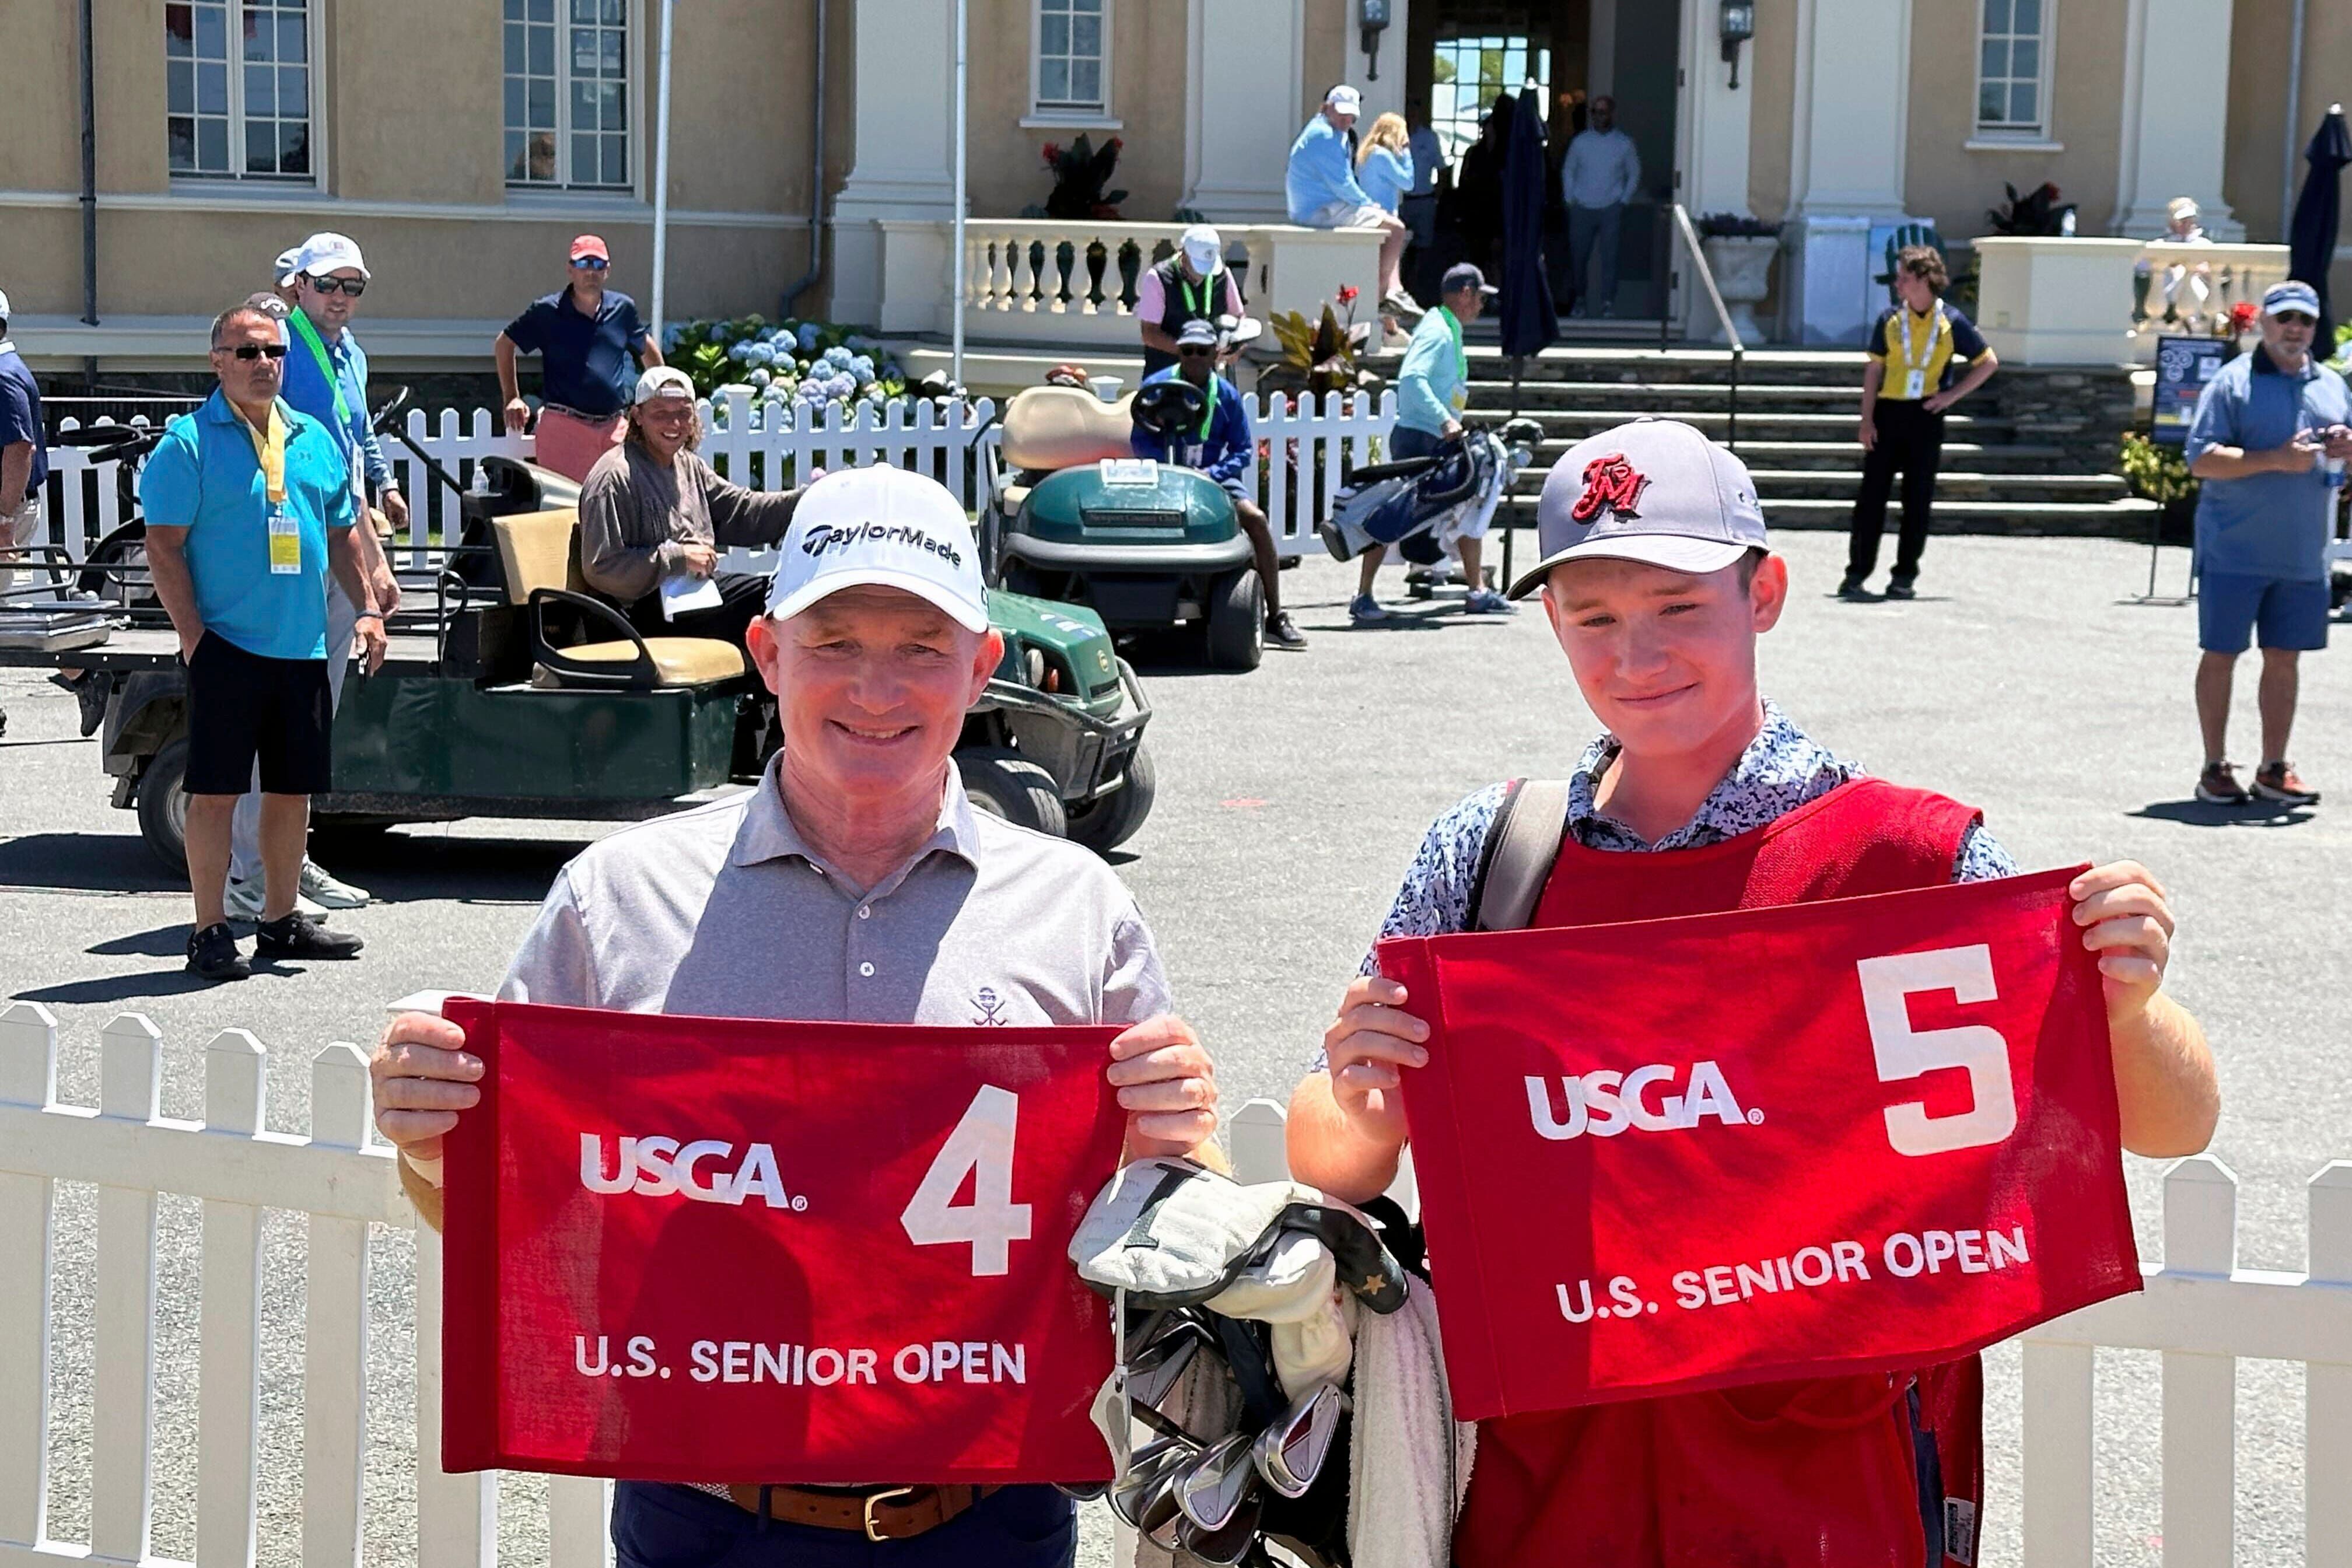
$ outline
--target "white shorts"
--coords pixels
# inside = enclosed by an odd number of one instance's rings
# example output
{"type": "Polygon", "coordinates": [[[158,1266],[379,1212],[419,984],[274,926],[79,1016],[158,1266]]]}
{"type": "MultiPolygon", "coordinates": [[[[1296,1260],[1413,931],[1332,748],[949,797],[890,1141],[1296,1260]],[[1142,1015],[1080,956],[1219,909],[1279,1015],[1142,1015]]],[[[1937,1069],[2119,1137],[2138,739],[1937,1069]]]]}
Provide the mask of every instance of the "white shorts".
{"type": "MultiPolygon", "coordinates": [[[[38,495],[26,500],[19,512],[0,521],[0,547],[23,547],[43,542],[42,500],[38,495]]],[[[0,561],[0,591],[5,591],[16,583],[19,569],[30,573],[30,564],[20,565],[21,558],[12,558],[0,561]]]]}
{"type": "Polygon", "coordinates": [[[1357,205],[1339,200],[1315,211],[1307,226],[1326,229],[1381,229],[1400,225],[1401,221],[1376,205],[1357,205]]]}

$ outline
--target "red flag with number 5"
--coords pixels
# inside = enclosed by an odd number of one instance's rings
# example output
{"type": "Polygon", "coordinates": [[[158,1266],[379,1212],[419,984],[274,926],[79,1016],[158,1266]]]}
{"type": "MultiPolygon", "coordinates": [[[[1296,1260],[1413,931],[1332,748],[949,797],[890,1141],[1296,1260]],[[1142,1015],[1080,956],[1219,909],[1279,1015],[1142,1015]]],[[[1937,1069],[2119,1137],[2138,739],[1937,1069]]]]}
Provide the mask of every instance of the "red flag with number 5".
{"type": "Polygon", "coordinates": [[[1107,1311],[1066,1265],[1066,1246],[1089,1200],[1116,1167],[1125,1120],[1103,1075],[1111,1027],[974,1029],[694,1018],[453,1000],[446,1011],[486,1062],[482,1100],[447,1140],[442,1464],[451,1471],[496,1468],[656,1480],[749,1483],[1002,1483],[1107,1479],[1111,1463],[1087,1408],[1112,1364],[1107,1311]]]}
{"type": "Polygon", "coordinates": [[[1457,1415],[1466,1419],[1784,1379],[1917,1368],[1959,1357],[2037,1322],[2138,1286],[2101,980],[2070,916],[2070,871],[1674,920],[1381,942],[1378,960],[1433,1027],[1431,1065],[1404,1075],[1405,1100],[1457,1415]]]}

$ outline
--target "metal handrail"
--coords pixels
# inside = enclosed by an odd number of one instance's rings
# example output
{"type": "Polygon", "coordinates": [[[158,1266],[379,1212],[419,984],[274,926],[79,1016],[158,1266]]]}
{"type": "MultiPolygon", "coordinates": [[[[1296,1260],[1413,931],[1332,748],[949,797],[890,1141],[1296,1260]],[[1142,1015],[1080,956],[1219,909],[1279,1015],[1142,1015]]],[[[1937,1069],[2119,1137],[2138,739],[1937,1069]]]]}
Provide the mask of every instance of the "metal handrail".
{"type": "MultiPolygon", "coordinates": [[[[1680,203],[1672,203],[1670,208],[1675,232],[1688,248],[1705,292],[1729,346],[1731,369],[1727,411],[1727,446],[1736,452],[1738,444],[1738,405],[1745,344],[1722,298],[1687,211],[1680,203]]],[[[1669,296],[1667,310],[1661,314],[1662,348],[1673,305],[1669,296]]]]}

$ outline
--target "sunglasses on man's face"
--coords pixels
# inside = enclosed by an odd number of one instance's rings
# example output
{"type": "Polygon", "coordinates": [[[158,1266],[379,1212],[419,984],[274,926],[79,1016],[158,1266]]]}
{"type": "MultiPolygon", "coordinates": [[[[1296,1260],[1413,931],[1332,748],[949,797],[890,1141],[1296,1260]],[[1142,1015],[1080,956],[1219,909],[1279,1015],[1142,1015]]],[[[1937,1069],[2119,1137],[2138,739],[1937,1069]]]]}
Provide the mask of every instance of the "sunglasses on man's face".
{"type": "Polygon", "coordinates": [[[2274,312],[2273,319],[2283,326],[2309,328],[2316,325],[2316,317],[2299,311],[2274,312]]]}
{"type": "Polygon", "coordinates": [[[320,294],[341,293],[354,299],[358,298],[365,291],[366,284],[364,279],[344,279],[332,277],[314,277],[310,279],[310,286],[320,294]]]}
{"type": "Polygon", "coordinates": [[[572,260],[571,264],[572,268],[600,272],[605,270],[609,265],[608,260],[593,258],[583,258],[572,260]]]}
{"type": "Polygon", "coordinates": [[[273,361],[282,359],[288,354],[288,346],[282,343],[258,344],[248,342],[233,346],[216,346],[213,352],[229,354],[241,361],[250,362],[265,356],[273,361]]]}
{"type": "Polygon", "coordinates": [[[1181,358],[1212,357],[1216,352],[1213,346],[1195,345],[1183,345],[1177,350],[1181,358]]]}

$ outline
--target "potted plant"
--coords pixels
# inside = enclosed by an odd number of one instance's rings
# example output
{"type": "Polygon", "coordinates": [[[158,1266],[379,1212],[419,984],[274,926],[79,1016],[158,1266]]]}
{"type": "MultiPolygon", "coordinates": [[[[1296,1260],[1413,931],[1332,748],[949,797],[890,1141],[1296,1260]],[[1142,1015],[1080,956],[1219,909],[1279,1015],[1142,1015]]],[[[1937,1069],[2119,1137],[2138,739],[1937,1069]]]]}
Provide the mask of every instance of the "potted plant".
{"type": "Polygon", "coordinates": [[[2181,448],[2155,442],[2147,434],[2133,431],[2123,436],[2119,465],[2133,494],[2158,503],[2162,510],[2159,537],[2165,543],[2188,544],[2193,540],[2195,512],[2200,483],[2189,472],[2181,448]]]}
{"type": "Polygon", "coordinates": [[[1739,214],[1721,213],[1704,216],[1697,225],[1706,262],[1731,316],[1733,326],[1744,342],[1760,342],[1766,335],[1753,310],[1769,294],[1770,268],[1780,244],[1780,226],[1739,214]]]}

